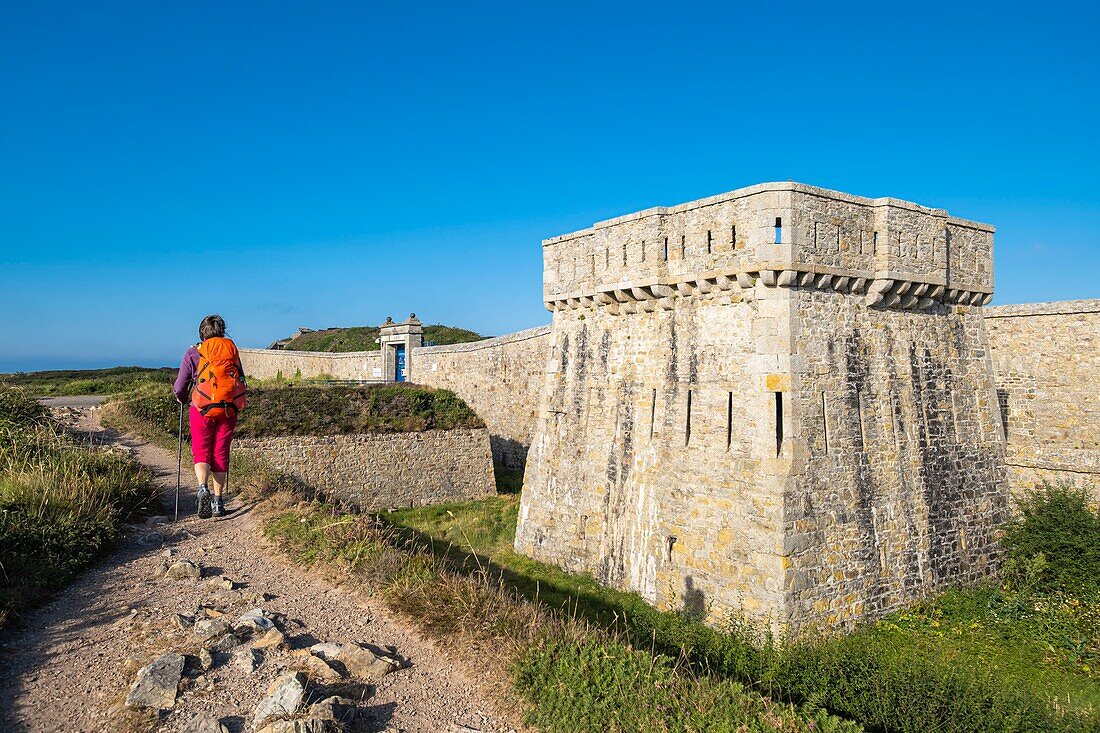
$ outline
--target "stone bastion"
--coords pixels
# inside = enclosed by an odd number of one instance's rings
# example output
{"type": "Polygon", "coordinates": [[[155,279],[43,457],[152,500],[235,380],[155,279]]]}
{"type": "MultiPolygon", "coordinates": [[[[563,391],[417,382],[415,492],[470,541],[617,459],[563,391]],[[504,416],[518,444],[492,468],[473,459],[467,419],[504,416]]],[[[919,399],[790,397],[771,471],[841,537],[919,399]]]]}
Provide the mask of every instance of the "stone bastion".
{"type": "Polygon", "coordinates": [[[759,185],[691,203],[628,215],[544,242],[544,301],[554,314],[549,362],[526,474],[515,549],[639,594],[659,607],[679,607],[717,619],[734,610],[780,623],[834,626],[898,607],[931,590],[983,575],[995,558],[995,533],[1007,509],[1003,436],[981,306],[991,299],[993,227],[896,199],[868,199],[792,183],[759,185]]]}
{"type": "MultiPolygon", "coordinates": [[[[1010,491],[1028,491],[1042,480],[1068,480],[1090,487],[1100,499],[1100,300],[988,307],[993,291],[993,227],[894,198],[869,199],[794,183],[773,183],[624,216],[543,242],[545,303],[553,324],[470,344],[429,348],[407,339],[405,375],[412,382],[451,389],[475,409],[488,427],[495,463],[509,468],[527,466],[516,550],[638,593],[659,607],[683,608],[716,619],[734,610],[778,623],[842,625],[891,610],[944,586],[980,576],[996,561],[995,532],[1008,511],[1010,491]]],[[[245,372],[262,377],[323,374],[361,381],[392,381],[391,359],[383,351],[337,354],[243,349],[245,372]]]]}

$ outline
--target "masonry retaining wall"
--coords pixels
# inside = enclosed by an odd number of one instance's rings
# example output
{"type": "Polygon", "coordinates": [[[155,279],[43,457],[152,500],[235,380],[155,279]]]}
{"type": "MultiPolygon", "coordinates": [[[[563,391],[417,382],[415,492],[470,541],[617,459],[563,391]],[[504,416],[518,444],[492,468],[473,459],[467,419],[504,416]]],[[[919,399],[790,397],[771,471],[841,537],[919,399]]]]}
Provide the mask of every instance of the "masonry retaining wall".
{"type": "Polygon", "coordinates": [[[417,348],[412,351],[410,380],[416,383],[451,390],[466,402],[485,423],[490,432],[494,458],[498,464],[508,468],[523,468],[537,419],[538,407],[550,345],[550,326],[545,326],[472,343],[417,348]]]}
{"type": "Polygon", "coordinates": [[[1006,436],[1006,456],[1011,488],[1016,492],[1032,490],[1040,481],[1068,481],[1087,487],[1100,500],[1100,312],[1100,299],[990,307],[985,309],[985,323],[991,347],[1000,413],[1006,436]]]}
{"type": "Polygon", "coordinates": [[[412,433],[318,436],[282,436],[256,439],[238,438],[234,448],[259,455],[276,468],[326,496],[356,506],[365,512],[470,499],[494,493],[495,487],[488,431],[481,429],[436,430],[412,433]]]}
{"type": "MultiPolygon", "coordinates": [[[[537,417],[538,406],[550,344],[550,326],[544,326],[471,343],[413,348],[408,355],[409,382],[453,391],[479,415],[489,430],[494,460],[506,468],[523,468],[537,417]]],[[[380,351],[333,353],[255,349],[241,349],[241,356],[246,375],[262,379],[320,376],[325,375],[340,379],[382,382],[383,361],[380,351]]]]}
{"type": "Polygon", "coordinates": [[[256,349],[241,349],[240,353],[245,374],[250,378],[274,379],[280,376],[289,379],[299,376],[309,378],[328,376],[339,379],[382,382],[382,356],[380,351],[338,353],[256,349]]]}

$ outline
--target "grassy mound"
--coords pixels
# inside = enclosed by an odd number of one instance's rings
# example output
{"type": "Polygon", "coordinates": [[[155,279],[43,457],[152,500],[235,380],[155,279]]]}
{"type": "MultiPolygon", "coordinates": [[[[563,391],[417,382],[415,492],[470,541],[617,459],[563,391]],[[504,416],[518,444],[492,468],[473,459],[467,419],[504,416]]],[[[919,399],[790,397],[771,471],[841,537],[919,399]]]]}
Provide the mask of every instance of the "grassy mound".
{"type": "Polygon", "coordinates": [[[237,430],[238,437],[266,437],[288,435],[328,435],[362,433],[415,432],[427,430],[483,427],[483,423],[465,403],[452,392],[405,384],[346,388],[298,387],[282,389],[257,389],[251,394],[249,407],[242,413],[237,430]]]}
{"type": "MultiPolygon", "coordinates": [[[[343,352],[372,351],[380,348],[376,340],[379,336],[379,328],[374,326],[364,327],[336,328],[302,334],[284,348],[289,350],[324,352],[343,352]]],[[[483,340],[485,337],[472,331],[438,324],[423,326],[423,338],[425,344],[446,345],[483,340]]]]}
{"type": "Polygon", "coordinates": [[[0,622],[42,601],[107,552],[118,539],[121,524],[150,508],[156,500],[148,472],[126,456],[81,448],[51,421],[43,409],[23,392],[0,387],[0,569],[0,622]]]}
{"type": "MultiPolygon", "coordinates": [[[[279,388],[258,388],[250,391],[249,405],[241,415],[236,432],[237,437],[256,438],[292,435],[330,435],[364,433],[416,432],[437,429],[476,428],[485,426],[476,414],[453,392],[406,384],[357,387],[331,387],[299,386],[279,388]]],[[[154,427],[157,433],[175,438],[178,428],[179,406],[169,389],[145,387],[134,394],[116,401],[112,410],[126,414],[132,419],[154,427]]],[[[188,427],[185,415],[183,436],[188,439],[188,427]]]]}

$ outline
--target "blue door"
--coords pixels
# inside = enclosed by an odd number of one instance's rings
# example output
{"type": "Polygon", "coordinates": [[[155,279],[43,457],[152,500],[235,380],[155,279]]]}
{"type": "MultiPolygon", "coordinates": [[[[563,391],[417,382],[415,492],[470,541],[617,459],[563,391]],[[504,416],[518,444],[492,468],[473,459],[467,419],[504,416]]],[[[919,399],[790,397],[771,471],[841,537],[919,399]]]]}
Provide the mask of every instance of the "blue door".
{"type": "Polygon", "coordinates": [[[395,347],[395,373],[394,377],[396,382],[401,382],[405,381],[405,349],[404,345],[399,345],[395,347]]]}

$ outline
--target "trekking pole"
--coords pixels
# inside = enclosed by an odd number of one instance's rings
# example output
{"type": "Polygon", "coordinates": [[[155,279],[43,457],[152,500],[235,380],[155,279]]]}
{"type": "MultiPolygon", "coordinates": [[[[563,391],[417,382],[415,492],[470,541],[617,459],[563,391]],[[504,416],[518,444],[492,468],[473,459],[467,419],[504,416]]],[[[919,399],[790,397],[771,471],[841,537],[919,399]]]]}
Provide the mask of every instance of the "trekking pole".
{"type": "Polygon", "coordinates": [[[182,460],[182,438],[183,416],[184,406],[181,401],[179,411],[178,444],[177,479],[175,493],[175,499],[174,522],[178,522],[179,499],[181,484],[182,460]]]}
{"type": "Polygon", "coordinates": [[[232,443],[231,440],[227,451],[226,474],[225,483],[223,490],[222,506],[224,511],[225,502],[228,502],[229,496],[229,481],[231,458],[231,447],[232,443]]]}

